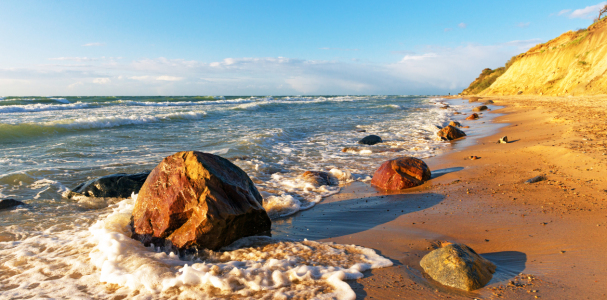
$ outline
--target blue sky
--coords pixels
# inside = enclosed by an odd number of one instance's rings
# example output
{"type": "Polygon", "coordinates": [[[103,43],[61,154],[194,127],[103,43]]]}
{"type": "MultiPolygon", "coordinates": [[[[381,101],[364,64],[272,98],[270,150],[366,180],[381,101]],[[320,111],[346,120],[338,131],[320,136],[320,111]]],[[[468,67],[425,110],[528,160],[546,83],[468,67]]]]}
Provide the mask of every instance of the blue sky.
{"type": "Polygon", "coordinates": [[[441,94],[461,92],[485,67],[495,68],[503,65],[511,57],[567,31],[588,27],[604,2],[594,1],[255,1],[20,1],[0,1],[0,95],[292,95],[315,94],[441,94]]]}

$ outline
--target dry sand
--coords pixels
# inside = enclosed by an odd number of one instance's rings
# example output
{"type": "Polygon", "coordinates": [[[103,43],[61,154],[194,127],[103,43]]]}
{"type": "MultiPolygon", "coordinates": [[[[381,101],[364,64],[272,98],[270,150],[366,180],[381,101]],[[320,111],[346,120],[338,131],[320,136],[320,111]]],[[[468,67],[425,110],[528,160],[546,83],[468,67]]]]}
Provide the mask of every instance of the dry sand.
{"type": "MultiPolygon", "coordinates": [[[[426,161],[437,175],[424,185],[399,194],[387,194],[361,183],[350,185],[339,194],[327,199],[304,218],[295,217],[288,222],[310,234],[309,227],[317,231],[318,238],[339,243],[355,244],[375,249],[395,262],[393,267],[369,271],[364,278],[350,283],[361,299],[537,299],[607,299],[607,172],[605,168],[607,161],[607,97],[484,97],[481,101],[490,99],[506,108],[483,113],[485,117],[493,113],[505,114],[493,120],[504,125],[497,134],[475,140],[468,138],[473,145],[461,147],[466,141],[454,141],[454,150],[426,161]],[[498,265],[498,271],[488,286],[473,292],[465,292],[442,286],[428,278],[421,269],[419,262],[424,255],[439,245],[443,241],[465,243],[498,265]],[[543,174],[547,180],[532,184],[523,184],[527,179],[543,174]],[[495,143],[506,134],[511,142],[507,144],[495,143]],[[349,207],[349,212],[341,216],[344,207],[349,207]],[[469,156],[479,156],[478,160],[468,160],[469,156]],[[326,230],[317,230],[326,224],[326,230]],[[314,214],[320,217],[309,219],[314,214]]],[[[463,121],[464,115],[459,115],[458,121],[473,128],[485,120],[463,121]]]]}

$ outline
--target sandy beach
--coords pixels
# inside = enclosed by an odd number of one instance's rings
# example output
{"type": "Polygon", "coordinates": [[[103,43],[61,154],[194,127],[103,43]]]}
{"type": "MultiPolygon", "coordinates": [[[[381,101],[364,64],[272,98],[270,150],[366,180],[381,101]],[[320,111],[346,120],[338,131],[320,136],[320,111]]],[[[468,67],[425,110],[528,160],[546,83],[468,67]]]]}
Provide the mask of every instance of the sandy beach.
{"type": "MultiPolygon", "coordinates": [[[[293,217],[289,222],[303,230],[327,225],[318,235],[324,241],[359,245],[375,249],[395,263],[393,267],[368,271],[363,279],[349,282],[359,299],[537,299],[598,299],[607,297],[607,257],[604,253],[607,231],[605,167],[607,160],[605,112],[607,97],[549,97],[511,96],[507,97],[484,97],[479,101],[493,100],[500,108],[483,114],[502,114],[493,121],[504,125],[495,134],[475,140],[470,146],[462,147],[466,140],[455,141],[452,152],[426,160],[434,174],[432,179],[421,186],[398,194],[386,194],[364,183],[355,183],[344,188],[341,193],[326,199],[303,218],[293,217]],[[497,265],[498,269],[489,285],[474,292],[464,292],[442,286],[426,277],[418,264],[422,257],[445,241],[464,243],[497,265]],[[354,208],[337,220],[331,219],[331,211],[342,205],[354,208]],[[546,179],[529,185],[523,182],[540,174],[546,179]],[[505,144],[496,143],[504,135],[511,141],[505,144]],[[469,156],[479,156],[477,160],[470,160],[469,156]],[[336,222],[338,226],[329,226],[328,222],[336,222]]],[[[461,124],[473,128],[485,122],[486,118],[472,121],[463,121],[466,115],[459,115],[461,124]]]]}

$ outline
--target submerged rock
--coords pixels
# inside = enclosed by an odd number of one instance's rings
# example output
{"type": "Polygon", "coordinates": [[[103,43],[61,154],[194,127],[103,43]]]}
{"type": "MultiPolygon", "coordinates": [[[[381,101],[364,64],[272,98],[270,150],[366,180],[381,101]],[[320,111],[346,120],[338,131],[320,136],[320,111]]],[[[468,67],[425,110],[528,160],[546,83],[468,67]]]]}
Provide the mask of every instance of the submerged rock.
{"type": "Polygon", "coordinates": [[[450,121],[450,123],[448,125],[455,127],[462,127],[461,123],[454,121],[450,121]]]}
{"type": "Polygon", "coordinates": [[[79,195],[90,197],[104,197],[127,198],[133,193],[137,194],[146,180],[151,171],[146,171],[134,174],[128,174],[122,173],[104,176],[82,183],[72,190],[69,193],[67,197],[70,198],[79,195]]]}
{"type": "Polygon", "coordinates": [[[326,172],[318,171],[305,171],[301,176],[303,180],[312,184],[316,186],[328,185],[329,186],[333,185],[337,185],[337,180],[336,180],[332,177],[330,173],[326,172]]]}
{"type": "Polygon", "coordinates": [[[271,221],[262,205],[263,199],[254,184],[245,172],[224,158],[211,154],[193,151],[177,153],[165,158],[151,173],[139,193],[132,215],[133,238],[142,242],[146,245],[152,243],[173,249],[184,250],[196,247],[216,250],[228,245],[240,238],[269,232],[271,228],[271,221]]]}
{"type": "Polygon", "coordinates": [[[479,115],[475,113],[473,113],[473,114],[467,117],[466,120],[475,120],[479,119],[479,115]]]}
{"type": "Polygon", "coordinates": [[[477,254],[473,249],[463,244],[450,244],[444,247],[434,250],[423,257],[420,264],[426,273],[435,280],[444,285],[468,291],[471,291],[483,287],[492,279],[492,274],[496,271],[496,266],[491,262],[477,254]]]}
{"type": "Polygon", "coordinates": [[[419,186],[431,178],[431,172],[426,163],[419,159],[412,157],[402,157],[384,162],[375,172],[372,179],[371,184],[386,190],[399,190],[419,186]]]}
{"type": "Polygon", "coordinates": [[[484,105],[476,107],[475,108],[474,106],[473,111],[478,112],[483,111],[488,109],[488,107],[484,105]]]}
{"type": "Polygon", "coordinates": [[[369,135],[358,141],[359,144],[374,145],[378,143],[382,143],[383,142],[381,138],[382,137],[380,137],[376,135],[369,135]]]}
{"type": "Polygon", "coordinates": [[[11,199],[0,199],[0,210],[12,208],[20,205],[24,205],[26,204],[22,202],[17,200],[11,199]]]}
{"type": "Polygon", "coordinates": [[[443,139],[448,140],[452,140],[460,138],[466,136],[466,134],[462,131],[455,127],[450,125],[448,125],[442,129],[436,134],[443,139]]]}

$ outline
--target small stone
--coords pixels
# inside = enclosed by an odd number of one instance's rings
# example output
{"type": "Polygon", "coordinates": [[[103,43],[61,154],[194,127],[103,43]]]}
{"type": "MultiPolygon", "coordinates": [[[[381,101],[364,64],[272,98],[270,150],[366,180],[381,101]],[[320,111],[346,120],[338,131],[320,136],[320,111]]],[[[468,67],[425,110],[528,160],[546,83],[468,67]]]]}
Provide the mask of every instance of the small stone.
{"type": "Polygon", "coordinates": [[[484,105],[476,107],[473,108],[474,113],[475,112],[478,112],[483,111],[488,109],[488,107],[484,105]]]}
{"type": "Polygon", "coordinates": [[[498,142],[499,143],[508,143],[509,141],[508,142],[508,138],[507,136],[503,136],[498,142]]]}
{"type": "Polygon", "coordinates": [[[475,113],[473,113],[473,114],[467,117],[466,120],[475,120],[479,119],[479,115],[475,113]]]}
{"type": "Polygon", "coordinates": [[[382,143],[383,142],[381,138],[382,137],[380,137],[376,135],[370,135],[358,141],[359,144],[374,145],[378,143],[382,143]]]}

